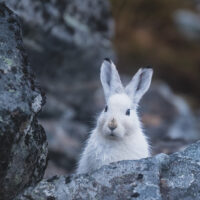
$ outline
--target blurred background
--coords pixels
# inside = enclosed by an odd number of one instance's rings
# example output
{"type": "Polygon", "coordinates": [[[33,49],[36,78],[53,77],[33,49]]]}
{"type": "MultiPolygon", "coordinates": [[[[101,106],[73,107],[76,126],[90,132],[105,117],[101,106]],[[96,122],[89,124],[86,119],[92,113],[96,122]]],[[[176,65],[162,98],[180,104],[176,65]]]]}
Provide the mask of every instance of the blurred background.
{"type": "Polygon", "coordinates": [[[99,79],[99,71],[103,58],[110,57],[115,61],[124,82],[126,84],[140,67],[151,66],[154,70],[153,83],[149,92],[145,95],[140,104],[139,111],[146,135],[150,138],[153,154],[164,152],[169,154],[181,149],[200,138],[200,47],[200,1],[196,0],[109,0],[6,0],[6,4],[18,14],[22,21],[24,44],[29,56],[29,61],[33,71],[35,72],[38,83],[46,94],[46,103],[39,117],[48,137],[49,149],[49,160],[45,177],[70,173],[74,171],[80,153],[91,129],[95,124],[95,117],[104,107],[104,98],[99,79]]]}

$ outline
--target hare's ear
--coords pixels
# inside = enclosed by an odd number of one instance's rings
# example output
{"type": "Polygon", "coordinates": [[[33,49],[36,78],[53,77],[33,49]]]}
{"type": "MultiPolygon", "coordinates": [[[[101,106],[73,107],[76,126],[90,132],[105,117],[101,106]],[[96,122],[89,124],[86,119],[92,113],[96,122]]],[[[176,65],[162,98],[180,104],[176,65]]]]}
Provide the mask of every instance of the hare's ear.
{"type": "Polygon", "coordinates": [[[123,92],[123,87],[117,70],[114,64],[110,59],[106,58],[103,62],[101,68],[100,77],[101,81],[104,91],[106,101],[108,100],[109,96],[113,95],[111,94],[119,93],[123,92]]]}
{"type": "Polygon", "coordinates": [[[150,86],[153,73],[153,70],[149,68],[142,68],[138,70],[138,71],[134,76],[130,82],[126,87],[125,89],[126,93],[130,96],[133,101],[134,104],[138,104],[143,95],[146,93],[150,86]]]}

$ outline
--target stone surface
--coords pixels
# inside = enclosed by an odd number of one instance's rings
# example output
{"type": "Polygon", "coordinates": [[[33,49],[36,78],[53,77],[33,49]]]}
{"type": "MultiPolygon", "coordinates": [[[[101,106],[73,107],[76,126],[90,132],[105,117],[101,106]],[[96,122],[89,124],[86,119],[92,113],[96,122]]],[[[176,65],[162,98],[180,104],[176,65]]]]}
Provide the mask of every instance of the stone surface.
{"type": "MultiPolygon", "coordinates": [[[[34,82],[28,66],[27,59],[22,44],[18,19],[4,5],[0,4],[0,200],[11,199],[28,186],[16,199],[46,199],[50,200],[61,199],[185,199],[200,199],[199,184],[200,177],[199,172],[200,142],[189,146],[186,150],[168,156],[163,154],[151,158],[135,161],[124,161],[106,166],[90,174],[54,177],[40,181],[44,173],[46,162],[47,150],[46,137],[42,128],[38,123],[36,117],[41,108],[44,101],[44,97],[34,82]]],[[[9,7],[16,11],[23,23],[25,45],[31,58],[31,62],[40,80],[48,93],[47,106],[40,119],[47,131],[47,136],[49,141],[50,163],[46,176],[50,177],[52,173],[57,174],[70,173],[74,166],[83,143],[88,133],[88,122],[96,111],[102,109],[104,103],[102,91],[98,90],[100,81],[96,79],[99,74],[98,68],[103,58],[113,55],[110,41],[113,30],[113,24],[109,9],[109,3],[105,0],[89,0],[85,1],[75,0],[64,1],[52,0],[45,1],[33,0],[5,0],[9,7]],[[82,124],[87,121],[87,125],[82,124]]],[[[145,125],[146,132],[153,142],[154,152],[173,152],[200,137],[196,126],[197,122],[185,101],[171,92],[168,87],[158,84],[151,89],[141,104],[142,119],[145,125]]]]}
{"type": "Polygon", "coordinates": [[[19,15],[23,23],[24,42],[33,68],[41,84],[47,91],[47,93],[52,95],[80,113],[76,117],[88,122],[88,116],[95,111],[91,107],[94,92],[97,87],[96,81],[101,62],[106,57],[114,57],[111,40],[113,35],[114,29],[109,3],[107,0],[87,0],[83,1],[79,0],[52,0],[48,1],[32,0],[6,0],[5,3],[19,15]],[[84,103],[86,106],[79,106],[84,103]]]}
{"type": "Polygon", "coordinates": [[[11,199],[27,186],[34,184],[42,179],[46,165],[47,149],[46,135],[43,129],[37,122],[37,113],[40,111],[44,101],[43,95],[39,89],[35,84],[33,76],[30,71],[28,64],[27,57],[23,47],[21,36],[21,31],[19,21],[15,14],[12,13],[4,4],[0,3],[0,200],[11,199]]]}
{"type": "Polygon", "coordinates": [[[199,191],[200,185],[200,150],[200,140],[196,143],[191,145],[183,151],[178,153],[173,154],[170,158],[169,162],[162,168],[161,179],[161,189],[162,195],[164,200],[170,199],[175,200],[175,199],[192,200],[198,200],[200,197],[200,189],[199,191]]]}
{"type": "Polygon", "coordinates": [[[50,199],[58,200],[69,199],[104,199],[109,200],[114,199],[118,200],[123,199],[156,200],[168,199],[173,200],[179,199],[190,200],[198,200],[200,197],[200,163],[199,165],[200,157],[200,141],[199,141],[189,146],[184,150],[170,155],[160,154],[154,157],[143,159],[136,161],[123,161],[104,166],[100,169],[90,174],[75,175],[64,177],[65,176],[58,177],[56,176],[46,180],[41,181],[37,186],[28,188],[21,196],[16,197],[17,200],[39,199],[43,200],[50,199]]]}
{"type": "Polygon", "coordinates": [[[40,77],[50,78],[57,81],[61,78],[69,82],[73,82],[75,76],[81,80],[88,80],[89,76],[92,80],[95,71],[102,61],[103,57],[108,57],[113,55],[111,40],[114,31],[113,26],[113,22],[110,10],[109,2],[105,0],[88,0],[84,1],[78,0],[63,1],[55,0],[46,1],[34,0],[5,0],[6,4],[18,14],[22,18],[24,33],[24,41],[30,57],[32,65],[40,77]],[[87,76],[80,74],[87,71],[87,76]]]}
{"type": "Polygon", "coordinates": [[[5,2],[10,8],[15,11],[22,21],[23,35],[24,44],[27,50],[31,65],[36,74],[41,86],[45,89],[47,96],[47,103],[41,115],[41,122],[44,126],[46,130],[49,143],[49,157],[55,165],[64,170],[70,171],[74,166],[82,147],[83,139],[85,139],[89,131],[89,125],[98,109],[94,103],[94,95],[99,85],[98,79],[101,62],[106,57],[115,57],[112,48],[111,40],[114,32],[114,25],[111,13],[109,1],[105,0],[51,0],[47,1],[33,0],[0,0],[5,2]],[[59,153],[57,150],[60,147],[59,153]]]}
{"type": "Polygon", "coordinates": [[[108,0],[87,0],[83,1],[79,0],[51,0],[47,1],[33,0],[0,0],[5,2],[10,8],[15,11],[22,21],[23,35],[24,44],[27,50],[31,65],[36,74],[41,85],[45,90],[47,94],[47,103],[41,115],[41,122],[44,126],[46,130],[49,143],[49,157],[55,165],[64,170],[71,171],[74,166],[82,147],[83,139],[85,139],[89,131],[88,125],[93,119],[93,115],[97,110],[96,104],[94,104],[94,95],[96,90],[99,86],[98,76],[101,63],[105,57],[115,57],[112,48],[111,40],[114,32],[114,25],[108,0]],[[69,115],[70,120],[65,117],[69,115]],[[57,150],[60,147],[59,153],[57,150]],[[62,140],[58,139],[62,137],[62,140]]]}

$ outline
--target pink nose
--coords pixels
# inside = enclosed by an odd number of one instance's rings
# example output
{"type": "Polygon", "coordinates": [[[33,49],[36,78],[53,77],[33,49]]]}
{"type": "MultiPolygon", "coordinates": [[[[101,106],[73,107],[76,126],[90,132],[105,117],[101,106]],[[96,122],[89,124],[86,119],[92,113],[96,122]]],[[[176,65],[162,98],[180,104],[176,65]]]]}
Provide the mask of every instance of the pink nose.
{"type": "Polygon", "coordinates": [[[117,128],[117,124],[115,119],[114,118],[109,122],[108,126],[111,131],[115,130],[117,128]]]}

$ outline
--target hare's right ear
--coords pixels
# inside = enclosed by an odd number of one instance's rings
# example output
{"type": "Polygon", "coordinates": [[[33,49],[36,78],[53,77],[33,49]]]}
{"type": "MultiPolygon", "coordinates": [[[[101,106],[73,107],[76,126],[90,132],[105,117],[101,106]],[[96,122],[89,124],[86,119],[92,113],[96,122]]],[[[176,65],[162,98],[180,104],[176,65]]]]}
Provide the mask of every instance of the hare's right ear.
{"type": "Polygon", "coordinates": [[[112,94],[119,93],[123,92],[123,87],[117,70],[114,64],[110,59],[106,58],[103,62],[101,68],[100,77],[101,81],[104,91],[106,101],[106,103],[108,99],[112,94]]]}
{"type": "Polygon", "coordinates": [[[132,79],[130,83],[126,86],[125,90],[128,95],[129,95],[132,100],[134,104],[138,104],[143,95],[146,93],[150,86],[153,73],[153,70],[150,68],[142,68],[138,70],[138,71],[132,79]]]}

